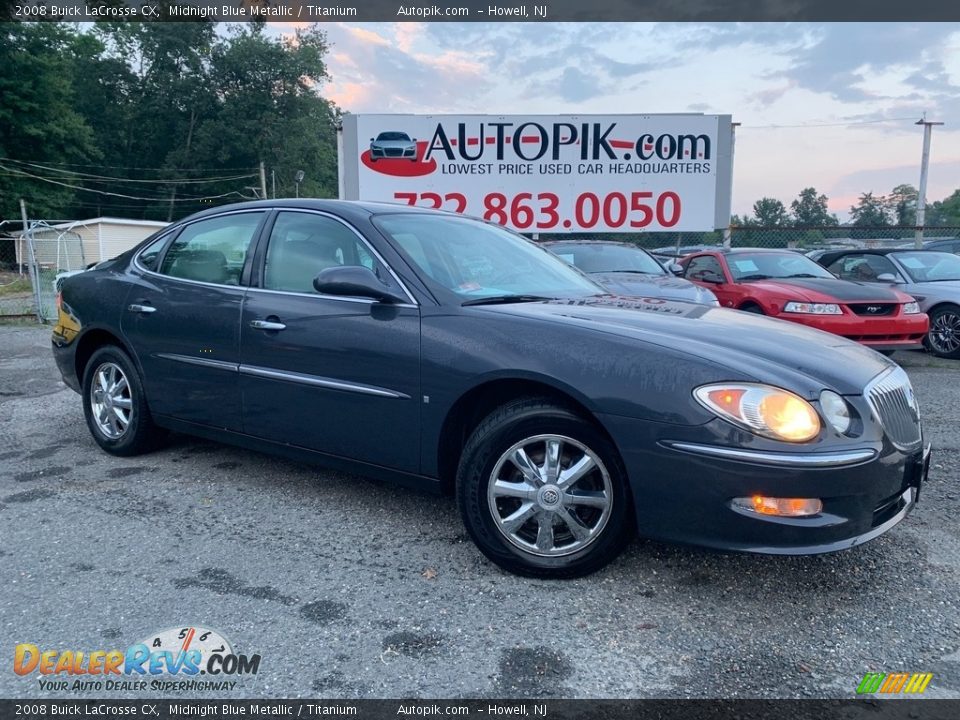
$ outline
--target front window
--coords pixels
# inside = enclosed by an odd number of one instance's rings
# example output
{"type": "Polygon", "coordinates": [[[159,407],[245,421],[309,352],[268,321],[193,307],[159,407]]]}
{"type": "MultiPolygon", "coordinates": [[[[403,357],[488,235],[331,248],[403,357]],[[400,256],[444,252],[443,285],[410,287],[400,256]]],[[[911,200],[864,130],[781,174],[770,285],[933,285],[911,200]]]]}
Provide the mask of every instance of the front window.
{"type": "Polygon", "coordinates": [[[832,274],[806,256],[794,252],[744,253],[736,252],[727,256],[728,265],[735,282],[770,279],[811,278],[835,278],[832,274]]]}
{"type": "Polygon", "coordinates": [[[615,245],[595,244],[569,244],[549,247],[551,251],[569,263],[588,273],[633,272],[659,275],[666,274],[666,270],[650,255],[642,249],[615,245]]]}
{"type": "Polygon", "coordinates": [[[505,229],[466,218],[439,215],[410,213],[378,216],[375,223],[407,256],[420,271],[438,284],[466,300],[501,296],[580,297],[604,294],[601,288],[545,249],[505,229]]]}
{"type": "Polygon", "coordinates": [[[945,252],[923,251],[915,252],[900,252],[893,255],[904,268],[914,282],[922,282],[960,280],[960,256],[945,252]]]}
{"type": "Polygon", "coordinates": [[[411,139],[406,133],[400,132],[382,132],[377,137],[377,141],[410,141],[411,139]]]}
{"type": "Polygon", "coordinates": [[[890,275],[897,279],[901,279],[894,264],[885,256],[874,254],[860,254],[858,255],[847,255],[837,260],[829,266],[829,270],[842,279],[861,282],[878,282],[880,275],[890,275]]]}
{"type": "Polygon", "coordinates": [[[266,255],[263,282],[264,289],[301,293],[316,293],[313,283],[315,277],[324,269],[342,266],[357,266],[369,268],[385,283],[389,283],[388,276],[372,256],[358,236],[341,222],[325,216],[294,212],[280,212],[271,232],[266,255]]]}

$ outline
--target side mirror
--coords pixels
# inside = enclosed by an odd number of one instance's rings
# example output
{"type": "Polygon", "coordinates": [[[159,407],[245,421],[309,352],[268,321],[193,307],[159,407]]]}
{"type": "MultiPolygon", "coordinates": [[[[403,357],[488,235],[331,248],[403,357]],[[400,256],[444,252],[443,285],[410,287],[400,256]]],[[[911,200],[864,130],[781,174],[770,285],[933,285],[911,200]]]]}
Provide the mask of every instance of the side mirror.
{"type": "Polygon", "coordinates": [[[876,279],[880,282],[891,283],[896,283],[897,281],[896,276],[890,273],[883,273],[878,275],[876,279]]]}
{"type": "Polygon", "coordinates": [[[374,142],[375,140],[375,138],[371,137],[370,140],[370,142],[374,142]]]}
{"type": "Polygon", "coordinates": [[[725,284],[725,278],[721,275],[716,274],[711,272],[706,272],[696,279],[701,280],[699,281],[715,284],[725,284]]]}
{"type": "Polygon", "coordinates": [[[417,139],[416,138],[412,138],[411,142],[412,141],[413,142],[417,142],[417,139]]]}
{"type": "Polygon", "coordinates": [[[360,266],[339,266],[325,269],[320,272],[313,281],[314,287],[318,293],[339,296],[348,296],[370,298],[382,303],[402,303],[407,302],[407,298],[384,284],[370,269],[360,266]]]}
{"type": "Polygon", "coordinates": [[[672,263],[668,266],[668,270],[675,275],[680,276],[684,273],[684,267],[678,263],[672,263]]]}

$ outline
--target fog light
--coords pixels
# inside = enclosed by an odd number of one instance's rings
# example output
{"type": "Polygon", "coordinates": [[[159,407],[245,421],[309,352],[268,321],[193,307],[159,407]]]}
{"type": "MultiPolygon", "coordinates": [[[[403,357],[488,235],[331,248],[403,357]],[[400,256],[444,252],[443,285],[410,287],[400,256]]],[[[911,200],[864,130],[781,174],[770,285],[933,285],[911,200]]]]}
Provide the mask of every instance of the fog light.
{"type": "Polygon", "coordinates": [[[738,508],[766,515],[786,517],[802,517],[816,515],[822,511],[823,505],[821,499],[811,498],[778,498],[755,495],[751,497],[734,498],[733,503],[738,508]]]}

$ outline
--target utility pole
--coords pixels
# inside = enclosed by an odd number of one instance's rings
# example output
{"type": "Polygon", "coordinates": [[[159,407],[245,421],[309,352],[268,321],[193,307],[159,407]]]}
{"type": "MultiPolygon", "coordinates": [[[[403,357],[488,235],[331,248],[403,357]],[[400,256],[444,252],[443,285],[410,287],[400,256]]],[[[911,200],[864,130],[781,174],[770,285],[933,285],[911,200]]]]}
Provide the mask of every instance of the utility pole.
{"type": "Polygon", "coordinates": [[[273,168],[271,171],[272,194],[272,198],[276,200],[276,182],[275,171],[273,168]]]}
{"type": "MultiPolygon", "coordinates": [[[[734,160],[736,133],[736,128],[742,124],[734,121],[731,125],[731,132],[730,163],[731,169],[730,173],[731,199],[732,199],[733,164],[734,160]]],[[[732,232],[730,220],[728,216],[726,226],[723,232],[723,248],[730,249],[732,242],[732,232]]],[[[681,235],[678,235],[678,241],[677,246],[679,255],[680,239],[681,235]]]]}
{"type": "Polygon", "coordinates": [[[261,160],[259,164],[260,188],[260,196],[263,200],[267,198],[267,191],[265,169],[264,162],[261,160]]]}
{"type": "Polygon", "coordinates": [[[923,242],[926,202],[926,194],[932,127],[938,125],[943,125],[942,122],[927,121],[924,113],[924,117],[917,121],[916,125],[922,125],[924,129],[921,170],[918,192],[916,216],[915,243],[915,249],[922,249],[923,242]]]}

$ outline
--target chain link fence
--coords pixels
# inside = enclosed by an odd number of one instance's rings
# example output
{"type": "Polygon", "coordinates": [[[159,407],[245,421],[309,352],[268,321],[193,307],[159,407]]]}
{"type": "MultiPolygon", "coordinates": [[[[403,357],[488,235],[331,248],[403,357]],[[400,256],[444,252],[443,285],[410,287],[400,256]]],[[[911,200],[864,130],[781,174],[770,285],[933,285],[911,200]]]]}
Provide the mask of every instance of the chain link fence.
{"type": "MultiPolygon", "coordinates": [[[[726,231],[721,230],[706,232],[657,232],[630,234],[576,234],[575,239],[598,240],[612,240],[632,243],[658,255],[669,256],[680,256],[700,249],[730,247],[787,248],[805,251],[820,249],[896,247],[913,247],[917,228],[913,226],[884,226],[872,227],[845,225],[824,227],[790,227],[733,226],[726,231]]],[[[924,233],[924,244],[939,240],[960,238],[960,226],[926,227],[924,233]]],[[[570,240],[570,235],[540,235],[539,240],[570,240]]]]}
{"type": "Polygon", "coordinates": [[[0,318],[20,318],[33,317],[42,323],[56,318],[56,280],[64,273],[82,270],[87,265],[81,236],[74,231],[55,228],[42,221],[32,223],[25,232],[13,236],[0,238],[0,318]]]}

